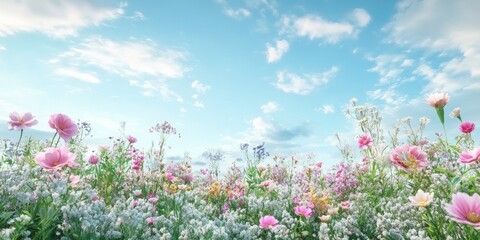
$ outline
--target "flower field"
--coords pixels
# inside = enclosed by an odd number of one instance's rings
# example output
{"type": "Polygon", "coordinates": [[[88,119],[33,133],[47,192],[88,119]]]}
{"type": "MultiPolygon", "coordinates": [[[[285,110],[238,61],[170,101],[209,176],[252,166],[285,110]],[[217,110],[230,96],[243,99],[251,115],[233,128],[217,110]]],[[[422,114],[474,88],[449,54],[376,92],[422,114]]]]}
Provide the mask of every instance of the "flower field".
{"type": "Polygon", "coordinates": [[[332,169],[324,169],[320,158],[301,165],[295,157],[277,156],[267,152],[268,143],[257,146],[243,144],[239,147],[245,154],[243,165],[231,165],[225,173],[218,173],[218,162],[213,155],[209,167],[198,172],[193,171],[189,159],[173,163],[164,162],[167,138],[176,134],[176,129],[166,121],[149,129],[160,138],[150,150],[137,149],[135,136],[125,136],[108,140],[94,151],[88,151],[83,142],[90,132],[90,126],[85,123],[76,123],[67,115],[53,114],[47,124],[56,131],[51,140],[23,139],[24,131],[46,121],[35,118],[31,113],[21,114],[14,112],[10,115],[9,129],[18,132],[19,140],[3,140],[1,148],[0,173],[0,239],[7,239],[413,239],[480,239],[480,170],[480,146],[474,142],[475,124],[463,120],[459,109],[448,109],[449,96],[445,93],[433,93],[425,100],[436,112],[443,129],[433,129],[439,133],[429,137],[423,134],[430,120],[422,117],[417,123],[410,118],[401,119],[395,129],[382,129],[380,112],[373,106],[359,105],[354,100],[345,112],[358,123],[357,146],[338,145],[343,157],[332,169]],[[457,136],[447,135],[445,121],[458,121],[457,136]],[[444,116],[451,111],[450,118],[444,116]]]}

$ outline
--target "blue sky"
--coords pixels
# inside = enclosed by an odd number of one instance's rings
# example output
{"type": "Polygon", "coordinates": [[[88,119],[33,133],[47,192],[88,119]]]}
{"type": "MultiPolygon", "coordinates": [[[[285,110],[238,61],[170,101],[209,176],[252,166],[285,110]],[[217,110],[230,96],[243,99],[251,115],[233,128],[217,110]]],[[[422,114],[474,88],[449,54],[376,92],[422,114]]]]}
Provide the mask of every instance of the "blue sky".
{"type": "MultiPolygon", "coordinates": [[[[139,146],[147,148],[155,137],[147,130],[158,122],[169,121],[181,134],[181,138],[170,137],[167,155],[173,160],[187,152],[199,163],[201,154],[209,148],[219,148],[226,152],[226,163],[239,157],[239,144],[245,142],[252,144],[266,143],[267,150],[273,154],[305,156],[314,152],[316,159],[331,164],[339,161],[333,134],[337,132],[351,141],[356,136],[351,123],[342,112],[352,97],[377,106],[384,115],[384,126],[390,129],[399,118],[410,116],[416,119],[425,116],[433,120],[429,132],[440,131],[434,111],[424,103],[425,96],[434,91],[447,91],[452,97],[449,108],[460,107],[465,120],[478,123],[480,83],[480,23],[477,19],[480,2],[475,0],[455,1],[440,0],[372,1],[274,1],[270,0],[140,1],[22,1],[4,0],[0,5],[0,121],[6,122],[11,111],[32,112],[39,121],[34,130],[52,132],[47,123],[50,114],[63,113],[92,124],[94,137],[88,140],[90,145],[109,143],[108,136],[121,136],[118,130],[121,121],[126,122],[125,132],[139,138],[139,146]]],[[[446,123],[454,134],[457,130],[458,122],[451,120],[446,123]]]]}

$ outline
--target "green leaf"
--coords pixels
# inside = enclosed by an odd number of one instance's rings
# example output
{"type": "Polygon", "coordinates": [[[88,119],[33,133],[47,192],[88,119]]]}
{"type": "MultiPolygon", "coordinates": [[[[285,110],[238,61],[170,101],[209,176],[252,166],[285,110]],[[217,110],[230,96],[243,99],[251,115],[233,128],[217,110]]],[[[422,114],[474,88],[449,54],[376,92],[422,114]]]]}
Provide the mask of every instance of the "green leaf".
{"type": "Polygon", "coordinates": [[[442,125],[444,124],[444,107],[437,107],[436,110],[438,116],[442,125]]]}

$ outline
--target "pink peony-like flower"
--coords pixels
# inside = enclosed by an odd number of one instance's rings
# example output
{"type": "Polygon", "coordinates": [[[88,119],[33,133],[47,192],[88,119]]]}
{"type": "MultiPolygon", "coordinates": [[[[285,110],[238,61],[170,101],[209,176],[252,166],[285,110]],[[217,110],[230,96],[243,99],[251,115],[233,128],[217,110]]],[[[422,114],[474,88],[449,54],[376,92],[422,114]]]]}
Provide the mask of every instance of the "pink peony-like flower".
{"type": "Polygon", "coordinates": [[[457,162],[466,164],[470,164],[476,162],[480,162],[480,148],[479,148],[468,151],[463,151],[460,157],[457,161],[457,162]]]}
{"type": "Polygon", "coordinates": [[[134,190],[133,193],[135,196],[139,196],[142,192],[143,191],[136,189],[138,190],[134,190]]]}
{"type": "Polygon", "coordinates": [[[155,222],[155,218],[153,217],[148,217],[146,220],[147,223],[151,225],[152,224],[155,222]]]}
{"type": "Polygon", "coordinates": [[[460,131],[463,133],[468,134],[466,133],[471,133],[475,128],[475,124],[470,122],[463,122],[460,126],[460,131]]]}
{"type": "Polygon", "coordinates": [[[90,155],[90,156],[88,160],[88,161],[90,164],[94,164],[94,165],[98,163],[100,159],[99,156],[95,155],[90,155]]]}
{"type": "Polygon", "coordinates": [[[294,210],[295,214],[299,216],[303,216],[307,218],[307,219],[313,216],[313,212],[311,208],[304,206],[298,206],[294,208],[294,210]]]}
{"type": "Polygon", "coordinates": [[[415,196],[409,196],[409,199],[412,205],[415,206],[425,207],[429,205],[433,201],[434,193],[424,192],[423,190],[419,189],[416,194],[415,196]]]}
{"type": "Polygon", "coordinates": [[[148,202],[153,203],[154,203],[158,202],[158,198],[156,197],[152,197],[148,199],[148,202]]]}
{"type": "Polygon", "coordinates": [[[372,140],[370,136],[366,134],[365,134],[361,136],[358,141],[359,147],[360,148],[365,149],[371,146],[372,144],[372,140]]]}
{"type": "Polygon", "coordinates": [[[420,171],[426,166],[427,162],[427,155],[423,152],[419,146],[398,146],[390,156],[391,161],[393,165],[402,169],[408,172],[416,171],[420,171]]]}
{"type": "Polygon", "coordinates": [[[449,93],[441,93],[438,92],[430,94],[426,100],[427,103],[431,106],[435,108],[444,107],[448,102],[450,98],[451,97],[447,94],[449,93]]]}
{"type": "Polygon", "coordinates": [[[66,141],[68,141],[79,132],[76,124],[67,116],[62,114],[53,114],[55,115],[51,115],[49,122],[49,126],[54,129],[56,130],[60,137],[66,141]]]}
{"type": "Polygon", "coordinates": [[[72,168],[79,165],[74,162],[76,155],[70,152],[67,147],[62,147],[60,148],[46,148],[44,152],[38,153],[34,160],[43,168],[48,171],[56,171],[66,165],[72,168]]]}
{"type": "Polygon", "coordinates": [[[345,202],[341,202],[339,205],[341,209],[342,208],[344,210],[348,210],[350,207],[350,202],[348,201],[343,201],[345,202]]]}
{"type": "Polygon", "coordinates": [[[323,215],[319,217],[322,222],[326,222],[330,220],[331,219],[331,215],[323,215]]]}
{"type": "Polygon", "coordinates": [[[257,184],[257,186],[266,187],[267,187],[273,184],[274,182],[271,180],[266,180],[264,181],[259,184],[257,184]]]}
{"type": "Polygon", "coordinates": [[[22,116],[16,112],[12,112],[9,116],[10,116],[10,121],[8,121],[9,125],[10,123],[9,130],[20,130],[25,129],[37,124],[38,122],[35,118],[30,112],[26,113],[22,116]]]}
{"type": "Polygon", "coordinates": [[[270,229],[272,227],[276,226],[278,224],[278,220],[275,219],[275,217],[268,215],[263,217],[259,219],[260,225],[259,223],[260,228],[265,229],[270,229]]]}
{"type": "Polygon", "coordinates": [[[175,182],[176,180],[175,175],[174,177],[173,172],[168,172],[166,175],[166,179],[171,182],[175,182]]]}
{"type": "Polygon", "coordinates": [[[130,144],[136,143],[137,141],[137,139],[136,138],[132,136],[128,136],[127,139],[130,144]]]}
{"type": "Polygon", "coordinates": [[[445,204],[445,209],[450,216],[451,220],[461,223],[473,226],[475,229],[480,230],[480,196],[475,192],[472,197],[465,193],[459,192],[452,196],[452,204],[445,204]]]}

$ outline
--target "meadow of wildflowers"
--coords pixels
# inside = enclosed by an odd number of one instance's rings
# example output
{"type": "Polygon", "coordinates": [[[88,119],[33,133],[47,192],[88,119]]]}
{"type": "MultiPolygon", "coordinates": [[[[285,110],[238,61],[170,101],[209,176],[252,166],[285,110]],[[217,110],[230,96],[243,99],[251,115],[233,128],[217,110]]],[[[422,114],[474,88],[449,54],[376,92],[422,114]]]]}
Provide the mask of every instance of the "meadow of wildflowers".
{"type": "Polygon", "coordinates": [[[480,170],[480,146],[474,142],[475,124],[463,120],[459,108],[453,109],[450,115],[453,121],[459,121],[458,134],[448,139],[445,127],[445,111],[450,97],[445,93],[434,93],[425,100],[436,112],[445,133],[426,137],[423,132],[430,119],[420,118],[417,126],[408,118],[399,121],[398,127],[389,131],[382,129],[381,116],[375,106],[359,105],[354,99],[345,113],[359,124],[356,147],[338,145],[343,157],[332,169],[323,169],[321,159],[301,165],[295,157],[270,155],[266,150],[268,143],[252,147],[246,143],[239,146],[245,154],[245,164],[232,166],[224,173],[219,173],[217,165],[222,164],[223,155],[218,149],[207,153],[210,163],[208,168],[194,174],[188,156],[179,163],[168,163],[164,161],[166,142],[169,136],[177,134],[176,129],[167,122],[152,127],[149,131],[159,135],[159,141],[148,150],[139,149],[135,146],[137,139],[131,135],[111,140],[110,144],[89,152],[83,142],[90,132],[90,124],[76,123],[65,114],[53,114],[47,123],[56,132],[51,140],[23,139],[23,132],[44,122],[30,113],[21,114],[14,112],[10,115],[9,130],[18,131],[19,140],[3,140],[1,148],[0,175],[0,239],[480,239],[480,170]]]}

